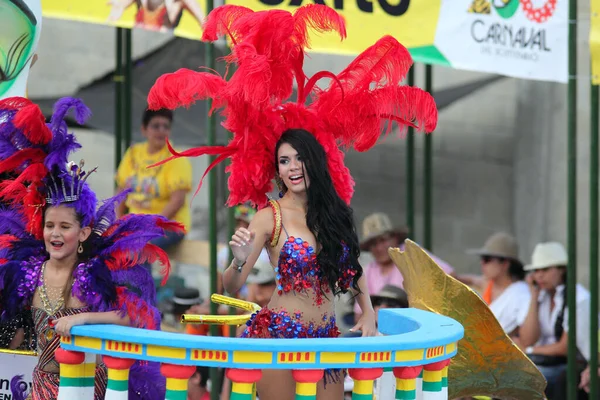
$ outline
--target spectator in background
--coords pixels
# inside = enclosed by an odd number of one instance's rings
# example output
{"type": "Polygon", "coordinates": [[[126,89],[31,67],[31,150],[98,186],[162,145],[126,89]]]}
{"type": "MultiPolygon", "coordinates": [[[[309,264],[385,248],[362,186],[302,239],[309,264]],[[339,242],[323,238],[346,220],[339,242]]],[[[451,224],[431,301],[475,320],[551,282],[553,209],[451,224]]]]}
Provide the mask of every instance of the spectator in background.
{"type": "MultiPolygon", "coordinates": [[[[403,286],[403,277],[399,270],[393,262],[388,252],[389,247],[404,249],[403,241],[408,237],[408,232],[404,229],[400,229],[393,227],[389,216],[383,213],[375,213],[366,217],[363,222],[363,236],[360,245],[361,250],[370,252],[374,260],[364,268],[367,285],[369,293],[379,293],[387,283],[402,288],[403,286]]],[[[454,274],[453,268],[445,262],[435,256],[430,254],[433,260],[448,274],[454,274]]],[[[361,315],[359,306],[355,303],[354,312],[354,320],[358,321],[361,315]]]]}
{"type": "Polygon", "coordinates": [[[188,381],[187,400],[210,400],[210,393],[208,390],[207,385],[209,377],[209,368],[204,366],[196,366],[196,372],[190,377],[188,381]]]}
{"type": "Polygon", "coordinates": [[[523,263],[519,260],[517,240],[509,234],[500,232],[490,236],[481,249],[471,250],[467,252],[480,256],[482,275],[459,275],[457,279],[483,293],[482,297],[504,330],[514,341],[518,341],[519,328],[523,323],[527,314],[531,297],[528,285],[524,282],[525,274],[523,263]]]}
{"type": "MultiPolygon", "coordinates": [[[[532,271],[526,278],[531,294],[532,299],[525,320],[520,329],[520,346],[536,365],[545,377],[548,383],[546,395],[549,400],[561,400],[566,398],[564,381],[567,366],[568,344],[568,316],[566,281],[567,277],[568,255],[562,244],[556,242],[538,243],[533,252],[531,264],[525,266],[525,271],[532,271]]],[[[574,308],[578,317],[577,321],[576,341],[578,350],[581,354],[582,365],[590,357],[590,294],[582,285],[576,284],[576,302],[574,308]]]]}
{"type": "MultiPolygon", "coordinates": [[[[401,288],[391,284],[387,284],[377,293],[370,296],[375,314],[376,324],[378,320],[378,310],[385,308],[408,308],[409,304],[406,292],[401,288]]],[[[344,337],[361,337],[361,332],[348,332],[344,337]]]]}
{"type": "MultiPolygon", "coordinates": [[[[118,216],[125,214],[128,208],[128,213],[143,214],[157,214],[162,215],[168,219],[182,223],[188,233],[191,226],[190,209],[187,205],[187,193],[191,190],[192,170],[190,162],[185,158],[178,158],[152,168],[148,167],[171,156],[167,143],[171,130],[173,119],[173,113],[169,110],[146,110],[143,115],[141,129],[142,135],[146,138],[144,142],[132,145],[125,154],[118,168],[116,176],[116,181],[119,191],[126,189],[132,189],[125,201],[119,205],[117,210],[118,216]]],[[[177,244],[184,238],[184,234],[174,233],[168,234],[151,242],[161,248],[166,249],[177,244]]]]}
{"type": "Polygon", "coordinates": [[[266,307],[268,304],[276,288],[276,277],[274,269],[268,261],[259,258],[255,264],[250,274],[249,274],[246,282],[248,286],[248,300],[257,304],[261,307],[266,307]]]}

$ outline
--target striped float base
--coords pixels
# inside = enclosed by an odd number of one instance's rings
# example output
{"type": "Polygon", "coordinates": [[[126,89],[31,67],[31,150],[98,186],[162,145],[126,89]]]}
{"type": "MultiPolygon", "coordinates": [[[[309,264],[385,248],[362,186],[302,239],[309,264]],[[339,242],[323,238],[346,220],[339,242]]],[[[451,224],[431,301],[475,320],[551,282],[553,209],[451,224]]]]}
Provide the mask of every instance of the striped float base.
{"type": "Polygon", "coordinates": [[[395,398],[398,400],[416,400],[416,379],[404,379],[396,378],[396,391],[395,398]]]}
{"type": "Polygon", "coordinates": [[[166,393],[165,400],[187,400],[187,391],[188,379],[167,378],[166,389],[166,393]]]}
{"type": "Polygon", "coordinates": [[[316,395],[317,387],[316,383],[302,382],[296,382],[296,389],[295,400],[316,400],[316,395]]]}
{"type": "Polygon", "coordinates": [[[354,386],[352,396],[352,400],[372,400],[373,394],[373,385],[374,381],[370,380],[354,380],[354,386]]]}
{"type": "Polygon", "coordinates": [[[415,400],[416,398],[416,390],[400,390],[396,389],[395,399],[398,400],[415,400]]]}
{"type": "Polygon", "coordinates": [[[107,385],[106,400],[128,400],[128,385],[129,369],[118,369],[108,368],[108,380],[107,385]]]}
{"type": "Polygon", "coordinates": [[[230,400],[252,400],[253,396],[253,383],[245,383],[233,382],[232,385],[230,400]]]}

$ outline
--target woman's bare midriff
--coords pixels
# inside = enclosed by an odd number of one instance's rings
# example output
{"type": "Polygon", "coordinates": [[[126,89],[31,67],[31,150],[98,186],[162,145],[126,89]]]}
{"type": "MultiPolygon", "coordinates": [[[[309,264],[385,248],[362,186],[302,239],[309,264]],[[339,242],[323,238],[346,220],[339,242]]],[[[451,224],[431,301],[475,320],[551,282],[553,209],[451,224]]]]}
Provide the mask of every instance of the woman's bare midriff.
{"type": "Polygon", "coordinates": [[[326,293],[322,298],[323,300],[321,305],[315,305],[315,294],[310,291],[306,292],[291,292],[279,294],[276,289],[268,305],[268,308],[275,311],[284,310],[293,315],[297,313],[301,313],[301,320],[305,323],[313,322],[317,326],[325,324],[324,317],[328,320],[335,316],[335,311],[333,297],[330,293],[326,293]]]}

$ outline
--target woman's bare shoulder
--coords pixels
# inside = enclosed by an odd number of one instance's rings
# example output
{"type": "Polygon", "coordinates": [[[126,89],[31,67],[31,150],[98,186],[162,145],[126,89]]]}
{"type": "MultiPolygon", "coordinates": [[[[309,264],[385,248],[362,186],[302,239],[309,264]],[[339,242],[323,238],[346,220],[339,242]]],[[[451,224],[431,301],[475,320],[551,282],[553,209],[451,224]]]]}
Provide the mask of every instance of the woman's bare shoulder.
{"type": "Polygon", "coordinates": [[[257,212],[252,219],[250,226],[251,231],[252,230],[264,232],[270,231],[272,229],[274,222],[274,217],[272,209],[269,207],[265,207],[257,212]]]}

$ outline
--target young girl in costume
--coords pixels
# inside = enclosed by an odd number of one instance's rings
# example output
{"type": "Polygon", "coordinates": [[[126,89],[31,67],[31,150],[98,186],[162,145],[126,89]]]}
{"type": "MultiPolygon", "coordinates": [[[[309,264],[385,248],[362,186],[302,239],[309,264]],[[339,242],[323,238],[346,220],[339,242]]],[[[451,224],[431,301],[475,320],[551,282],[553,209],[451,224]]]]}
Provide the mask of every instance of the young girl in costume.
{"type": "MultiPolygon", "coordinates": [[[[353,329],[368,337],[376,333],[374,314],[359,263],[359,245],[349,205],[353,191],[354,182],[343,162],[343,153],[339,146],[365,151],[375,145],[382,132],[390,132],[394,121],[402,129],[411,126],[430,132],[436,127],[437,115],[435,103],[430,95],[417,88],[400,86],[413,61],[408,52],[394,37],[386,36],[365,51],[337,76],[324,70],[309,78],[305,76],[302,69],[305,51],[308,46],[308,27],[321,31],[336,31],[343,39],[346,33],[344,19],[331,8],[321,5],[300,6],[293,14],[282,10],[255,12],[245,7],[227,6],[217,7],[207,18],[202,39],[213,41],[223,34],[230,35],[232,54],[225,59],[238,65],[228,80],[212,72],[197,72],[184,69],[160,77],[151,90],[148,100],[151,108],[172,108],[191,105],[195,100],[211,98],[213,109],[223,109],[224,127],[233,133],[233,139],[225,146],[205,146],[178,153],[171,149],[172,158],[207,154],[218,155],[207,171],[226,158],[231,158],[228,205],[232,206],[248,201],[260,207],[271,206],[258,212],[247,229],[238,229],[230,242],[235,258],[223,276],[224,288],[232,294],[244,284],[262,249],[266,248],[276,272],[277,288],[268,306],[251,317],[243,336],[255,338],[306,338],[335,337],[339,335],[334,313],[334,296],[352,290],[355,294],[364,314],[353,329]],[[280,201],[267,201],[274,177],[279,183],[281,194],[280,201]],[[327,88],[319,88],[316,84],[322,77],[332,80],[327,88]],[[296,82],[297,101],[288,102],[296,82]]],[[[261,400],[293,399],[295,384],[290,371],[265,370],[257,387],[261,400]]],[[[343,398],[343,386],[340,371],[327,371],[318,388],[317,399],[343,398]]]]}
{"type": "MultiPolygon", "coordinates": [[[[33,372],[33,386],[31,396],[34,400],[57,399],[59,383],[59,365],[54,357],[62,335],[68,337],[73,326],[87,324],[114,324],[158,330],[161,316],[154,306],[155,291],[152,276],[139,264],[160,259],[168,267],[168,259],[162,250],[148,244],[149,240],[164,234],[166,230],[181,230],[180,225],[152,215],[129,215],[119,220],[115,219],[115,205],[124,199],[124,193],[109,199],[97,210],[97,197],[85,181],[94,170],[83,172],[83,164],[67,163],[69,153],[80,147],[73,135],[68,133],[64,118],[69,109],[74,108],[77,121],[82,124],[90,112],[79,100],[66,98],[57,102],[51,122],[47,125],[38,107],[24,98],[10,98],[0,102],[0,171],[14,171],[17,178],[0,182],[0,195],[9,205],[0,210],[0,232],[11,232],[0,236],[0,282],[2,319],[9,320],[26,310],[32,312],[39,360],[33,372]]],[[[164,383],[155,364],[137,363],[132,367],[129,382],[130,398],[149,399],[164,399],[164,383]]],[[[100,361],[96,367],[95,398],[103,400],[107,382],[106,369],[100,361]]]]}

